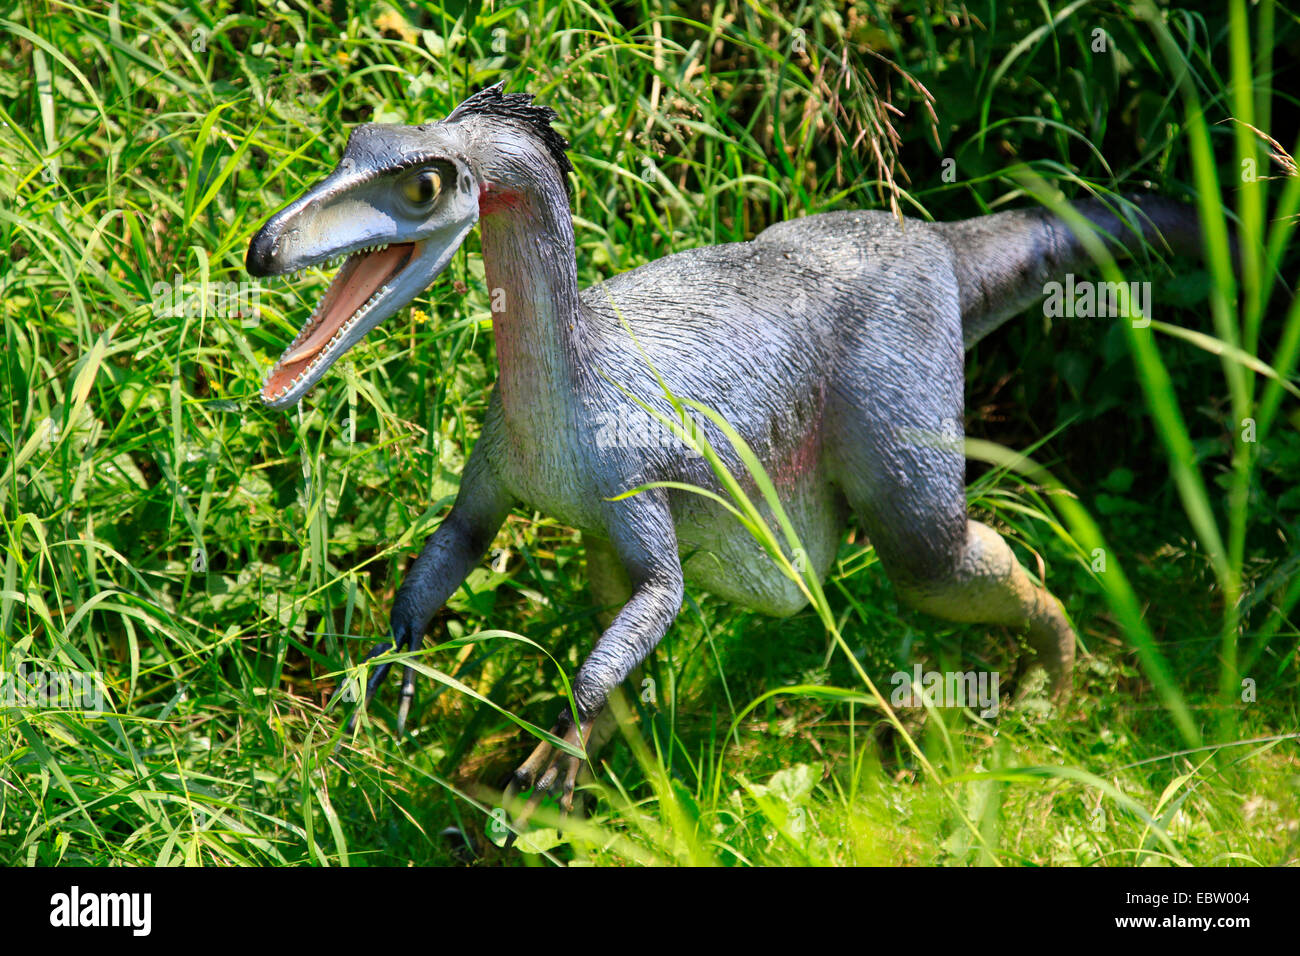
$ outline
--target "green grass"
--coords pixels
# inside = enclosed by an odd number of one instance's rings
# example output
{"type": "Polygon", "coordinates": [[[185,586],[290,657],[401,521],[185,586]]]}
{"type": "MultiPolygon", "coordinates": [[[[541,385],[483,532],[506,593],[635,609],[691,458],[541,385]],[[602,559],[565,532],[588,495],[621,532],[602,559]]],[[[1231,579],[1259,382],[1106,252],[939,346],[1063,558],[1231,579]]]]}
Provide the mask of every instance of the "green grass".
{"type": "MultiPolygon", "coordinates": [[[[0,707],[0,861],[12,864],[436,864],[461,860],[448,826],[470,836],[481,863],[952,864],[1280,864],[1300,860],[1300,768],[1296,604],[1300,596],[1300,413],[1292,393],[1300,331],[1291,234],[1300,203],[1291,142],[1273,147],[1255,133],[1295,129],[1297,13],[1270,1],[1152,17],[1145,3],[1047,5],[859,4],[774,10],[758,4],[610,7],[600,3],[384,4],[361,1],[241,13],[228,4],[0,4],[0,299],[5,330],[0,370],[0,671],[26,665],[101,675],[107,712],[0,707]],[[261,376],[325,286],[323,274],[260,288],[260,321],[238,317],[225,284],[241,282],[247,239],[269,213],[333,167],[351,124],[437,120],[468,92],[502,78],[556,108],[573,147],[578,268],[583,285],[680,249],[747,238],[778,219],[834,209],[876,207],[945,220],[1065,196],[1159,190],[1234,221],[1244,255],[1234,270],[1222,229],[1212,229],[1206,263],[1122,263],[1126,278],[1153,281],[1156,322],[1050,321],[1031,309],[967,357],[972,512],[1005,533],[1066,603],[1086,651],[1066,710],[1006,699],[995,721],[967,709],[889,709],[890,674],[904,668],[1016,670],[1017,635],[935,622],[900,606],[861,533],[851,533],[808,611],[774,622],[690,591],[678,621],[621,703],[625,731],[603,750],[584,819],[561,837],[538,828],[529,853],[502,849],[490,792],[532,746],[518,722],[548,728],[597,630],[577,534],[540,514],[516,513],[429,634],[409,738],[393,738],[395,687],[383,691],[352,738],[329,702],[386,627],[394,590],[416,549],[448,509],[496,372],[477,238],[413,308],[374,332],[289,415],[256,402],[261,376]],[[178,280],[203,307],[175,317],[155,308],[155,287],[178,280]]],[[[759,507],[754,532],[790,552],[781,523],[759,507]]]]}

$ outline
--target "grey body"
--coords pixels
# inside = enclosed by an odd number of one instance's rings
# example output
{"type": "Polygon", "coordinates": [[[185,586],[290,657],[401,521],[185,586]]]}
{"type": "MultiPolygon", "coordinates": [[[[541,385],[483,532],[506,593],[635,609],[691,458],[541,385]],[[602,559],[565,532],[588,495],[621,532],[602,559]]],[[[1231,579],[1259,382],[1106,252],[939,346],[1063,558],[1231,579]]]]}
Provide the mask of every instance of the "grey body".
{"type": "MultiPolygon", "coordinates": [[[[650,482],[676,481],[721,491],[713,472],[623,392],[671,413],[650,363],[673,393],[717,409],[749,443],[774,481],[817,575],[828,571],[850,514],[856,515],[904,601],[952,620],[1021,625],[1059,692],[1066,688],[1075,637],[1058,601],[1030,579],[996,532],[967,518],[961,438],[964,350],[982,335],[1041,296],[1044,282],[1089,262],[1075,238],[1057,219],[1042,211],[1011,212],[958,223],[900,222],[882,212],[835,212],[779,223],[750,241],[672,254],[578,293],[563,155],[547,136],[550,113],[494,88],[474,96],[441,124],[415,128],[475,182],[487,284],[505,308],[492,316],[501,371],[483,427],[466,467],[455,506],[429,540],[398,592],[391,623],[398,644],[415,647],[436,612],[481,558],[511,507],[526,505],[581,530],[588,543],[596,600],[621,606],[575,679],[578,727],[560,721],[573,743],[581,743],[610,692],[653,650],[678,612],[686,582],[763,613],[788,616],[805,603],[800,592],[733,517],[701,495],[655,488],[616,502],[608,499],[650,482]]],[[[1134,231],[1098,203],[1076,207],[1101,230],[1130,245],[1163,233],[1182,248],[1194,244],[1197,226],[1183,206],[1158,200],[1144,203],[1134,231]]],[[[318,213],[307,194],[290,222],[274,217],[250,247],[249,270],[264,274],[294,267],[276,258],[277,237],[290,230],[300,243],[318,213]]],[[[542,746],[519,771],[520,783],[554,783],[557,756],[542,746]]],[[[383,167],[381,127],[368,127],[344,160],[383,167]]],[[[739,478],[746,471],[723,435],[707,424],[703,433],[739,478]]],[[[393,131],[394,155],[410,147],[412,127],[393,131]]],[[[464,224],[458,221],[420,227],[451,235],[464,224]]],[[[333,236],[330,256],[348,244],[333,236]]]]}
{"type": "MultiPolygon", "coordinates": [[[[774,226],[750,242],[703,248],[668,256],[582,292],[582,366],[598,373],[576,375],[575,407],[583,410],[561,432],[560,460],[586,481],[561,499],[535,506],[593,535],[609,536],[595,504],[604,495],[651,482],[676,481],[722,491],[710,466],[623,392],[627,390],[671,418],[672,411],[650,365],[673,394],[702,402],[725,417],[756,452],[782,496],[812,566],[820,576],[830,567],[851,510],[871,509],[872,540],[899,540],[921,502],[937,516],[921,543],[901,550],[909,567],[921,573],[964,527],[964,460],[960,452],[898,435],[942,435],[962,414],[962,334],[960,321],[933,321],[946,313],[957,315],[958,292],[954,280],[926,282],[924,263],[949,256],[947,247],[931,227],[911,222],[910,258],[892,256],[901,239],[898,222],[879,212],[844,212],[815,216],[774,226]],[[899,290],[907,290],[909,313],[896,307],[899,290]]],[[[690,491],[666,491],[686,581],[753,610],[787,616],[804,606],[803,594],[737,521],[713,501],[690,491]]],[[[723,434],[697,415],[705,436],[735,475],[745,477],[745,469],[723,434]]],[[[512,487],[523,501],[534,489],[512,487]]]]}

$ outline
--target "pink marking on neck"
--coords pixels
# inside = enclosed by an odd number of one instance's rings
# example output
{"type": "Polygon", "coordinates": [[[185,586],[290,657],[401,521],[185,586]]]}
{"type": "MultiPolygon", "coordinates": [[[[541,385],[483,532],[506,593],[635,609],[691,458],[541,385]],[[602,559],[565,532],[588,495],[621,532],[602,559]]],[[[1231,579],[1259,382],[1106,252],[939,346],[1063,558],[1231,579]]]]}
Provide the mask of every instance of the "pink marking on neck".
{"type": "Polygon", "coordinates": [[[517,209],[525,202],[525,196],[519,191],[490,182],[485,182],[481,185],[479,197],[479,206],[480,218],[500,211],[517,209]]]}

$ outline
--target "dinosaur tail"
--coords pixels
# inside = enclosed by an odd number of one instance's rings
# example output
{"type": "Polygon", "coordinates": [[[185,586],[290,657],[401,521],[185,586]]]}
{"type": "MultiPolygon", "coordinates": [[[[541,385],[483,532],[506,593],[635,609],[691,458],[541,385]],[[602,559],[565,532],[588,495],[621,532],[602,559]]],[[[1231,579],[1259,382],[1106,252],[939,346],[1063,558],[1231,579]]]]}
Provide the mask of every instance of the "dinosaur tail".
{"type": "MultiPolygon", "coordinates": [[[[969,347],[1044,296],[1047,283],[1091,266],[1093,261],[1072,229],[1059,217],[1043,208],[1003,212],[956,222],[934,224],[952,248],[959,289],[965,348],[969,347]]],[[[1135,206],[1131,219],[1123,219],[1110,208],[1092,199],[1073,206],[1109,241],[1113,254],[1130,255],[1149,243],[1158,250],[1167,249],[1181,255],[1201,255],[1201,228],[1193,206],[1158,197],[1126,197],[1135,206]]]]}

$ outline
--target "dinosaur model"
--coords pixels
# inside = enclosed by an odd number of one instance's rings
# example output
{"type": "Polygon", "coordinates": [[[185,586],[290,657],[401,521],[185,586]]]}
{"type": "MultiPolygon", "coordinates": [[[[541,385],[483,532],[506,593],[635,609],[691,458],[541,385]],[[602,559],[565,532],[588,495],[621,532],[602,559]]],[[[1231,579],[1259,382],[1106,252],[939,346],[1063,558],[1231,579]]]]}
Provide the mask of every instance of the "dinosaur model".
{"type": "MultiPolygon", "coordinates": [[[[469,97],[442,121],[417,126],[363,125],[353,129],[337,169],[266,222],[249,244],[246,269],[254,276],[280,275],[346,257],[318,307],[267,377],[260,398],[275,409],[296,404],[344,352],[433,283],[477,221],[487,284],[501,307],[492,316],[500,373],[451,511],[431,535],[398,590],[391,613],[392,640],[398,648],[418,648],[432,618],[481,559],[513,506],[537,509],[583,532],[594,598],[618,609],[575,678],[572,716],[562,713],[554,733],[580,751],[609,694],[655,649],[679,611],[687,582],[737,604],[773,615],[791,615],[805,605],[805,595],[728,511],[704,495],[662,487],[618,497],[651,482],[676,482],[721,491],[716,473],[678,436],[655,442],[609,441],[613,421],[628,435],[662,434],[662,422],[645,409],[674,415],[663,388],[716,410],[745,439],[771,477],[817,576],[827,574],[850,514],[856,515],[902,601],[944,619],[1021,627],[1057,695],[1068,689],[1076,636],[1060,602],[1025,571],[999,533],[967,516],[961,436],[964,349],[1043,296],[1045,282],[1092,263],[1074,232],[1045,210],[1010,211],[951,223],[901,222],[881,211],[836,211],[774,224],[751,241],[693,249],[662,258],[580,291],[568,191],[568,143],[551,127],[555,112],[496,84],[469,97]]],[[[1196,251],[1200,232],[1188,206],[1146,198],[1122,216],[1095,200],[1074,207],[1122,251],[1165,237],[1176,251],[1196,251]]],[[[543,741],[515,773],[515,786],[554,794],[569,809],[580,759],[543,741]]],[[[746,473],[733,447],[710,421],[698,427],[734,475],[746,473]]],[[[413,695],[415,673],[407,666],[399,707],[400,733],[413,695]]],[[[389,668],[381,663],[368,684],[372,694],[389,668]]]]}

